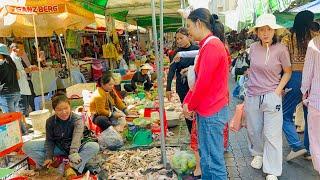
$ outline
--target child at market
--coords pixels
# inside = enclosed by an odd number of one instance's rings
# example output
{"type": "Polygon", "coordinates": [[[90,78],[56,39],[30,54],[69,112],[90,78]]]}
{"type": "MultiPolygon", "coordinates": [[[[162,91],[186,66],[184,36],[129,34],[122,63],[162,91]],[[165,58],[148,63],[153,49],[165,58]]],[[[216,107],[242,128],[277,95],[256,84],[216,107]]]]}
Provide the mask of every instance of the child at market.
{"type": "Polygon", "coordinates": [[[60,155],[68,156],[70,163],[71,167],[78,171],[78,173],[82,173],[87,163],[98,153],[99,149],[99,144],[96,142],[84,141],[83,137],[84,131],[84,124],[81,117],[73,113],[72,113],[69,101],[65,94],[61,93],[57,93],[52,99],[52,106],[55,111],[55,115],[51,116],[46,122],[46,139],[41,139],[33,140],[25,143],[23,147],[23,151],[27,154],[26,155],[35,161],[38,167],[46,167],[48,168],[52,165],[54,157],[60,155]]]}

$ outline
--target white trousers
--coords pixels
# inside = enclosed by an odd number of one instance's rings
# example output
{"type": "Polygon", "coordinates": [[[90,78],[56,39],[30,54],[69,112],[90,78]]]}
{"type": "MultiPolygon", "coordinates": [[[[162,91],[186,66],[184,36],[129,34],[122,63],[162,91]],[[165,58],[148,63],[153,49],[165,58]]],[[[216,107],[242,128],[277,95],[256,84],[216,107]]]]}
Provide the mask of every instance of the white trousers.
{"type": "Polygon", "coordinates": [[[245,102],[245,109],[247,121],[248,138],[249,138],[252,144],[249,148],[253,156],[263,156],[263,169],[264,173],[271,174],[277,176],[281,176],[282,172],[282,128],[283,121],[282,106],[282,98],[273,92],[260,96],[246,97],[245,102]]]}

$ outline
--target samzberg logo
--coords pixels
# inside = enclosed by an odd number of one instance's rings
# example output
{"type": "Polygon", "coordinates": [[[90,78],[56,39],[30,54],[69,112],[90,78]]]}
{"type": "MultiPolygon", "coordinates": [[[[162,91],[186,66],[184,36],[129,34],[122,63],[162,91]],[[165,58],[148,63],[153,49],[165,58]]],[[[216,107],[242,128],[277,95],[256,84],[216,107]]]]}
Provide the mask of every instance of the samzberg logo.
{"type": "Polygon", "coordinates": [[[51,6],[32,6],[16,7],[14,9],[14,13],[20,13],[18,14],[23,13],[51,13],[58,12],[59,8],[59,6],[57,5],[53,5],[51,6]]]}

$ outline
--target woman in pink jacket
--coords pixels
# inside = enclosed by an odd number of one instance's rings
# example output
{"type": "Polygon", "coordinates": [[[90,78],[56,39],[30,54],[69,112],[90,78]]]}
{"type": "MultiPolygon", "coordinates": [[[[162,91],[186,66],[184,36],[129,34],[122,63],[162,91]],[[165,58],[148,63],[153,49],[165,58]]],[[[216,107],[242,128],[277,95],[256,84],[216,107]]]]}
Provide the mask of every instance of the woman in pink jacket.
{"type": "Polygon", "coordinates": [[[320,126],[320,36],[319,36],[310,41],[307,51],[303,70],[302,83],[301,89],[303,96],[303,101],[308,108],[308,119],[307,117],[309,134],[310,148],[312,160],[315,169],[320,173],[320,136],[319,132],[320,126]]]}

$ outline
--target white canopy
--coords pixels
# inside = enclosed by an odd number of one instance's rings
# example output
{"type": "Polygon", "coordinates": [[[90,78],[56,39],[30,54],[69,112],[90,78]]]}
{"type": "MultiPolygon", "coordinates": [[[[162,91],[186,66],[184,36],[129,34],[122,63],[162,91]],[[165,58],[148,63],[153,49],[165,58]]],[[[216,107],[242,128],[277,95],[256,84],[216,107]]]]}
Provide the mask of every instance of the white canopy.
{"type": "Polygon", "coordinates": [[[315,1],[308,3],[302,6],[291,9],[290,12],[294,12],[297,13],[301,11],[308,10],[313,12],[314,13],[320,13],[320,0],[315,0],[315,1]]]}

